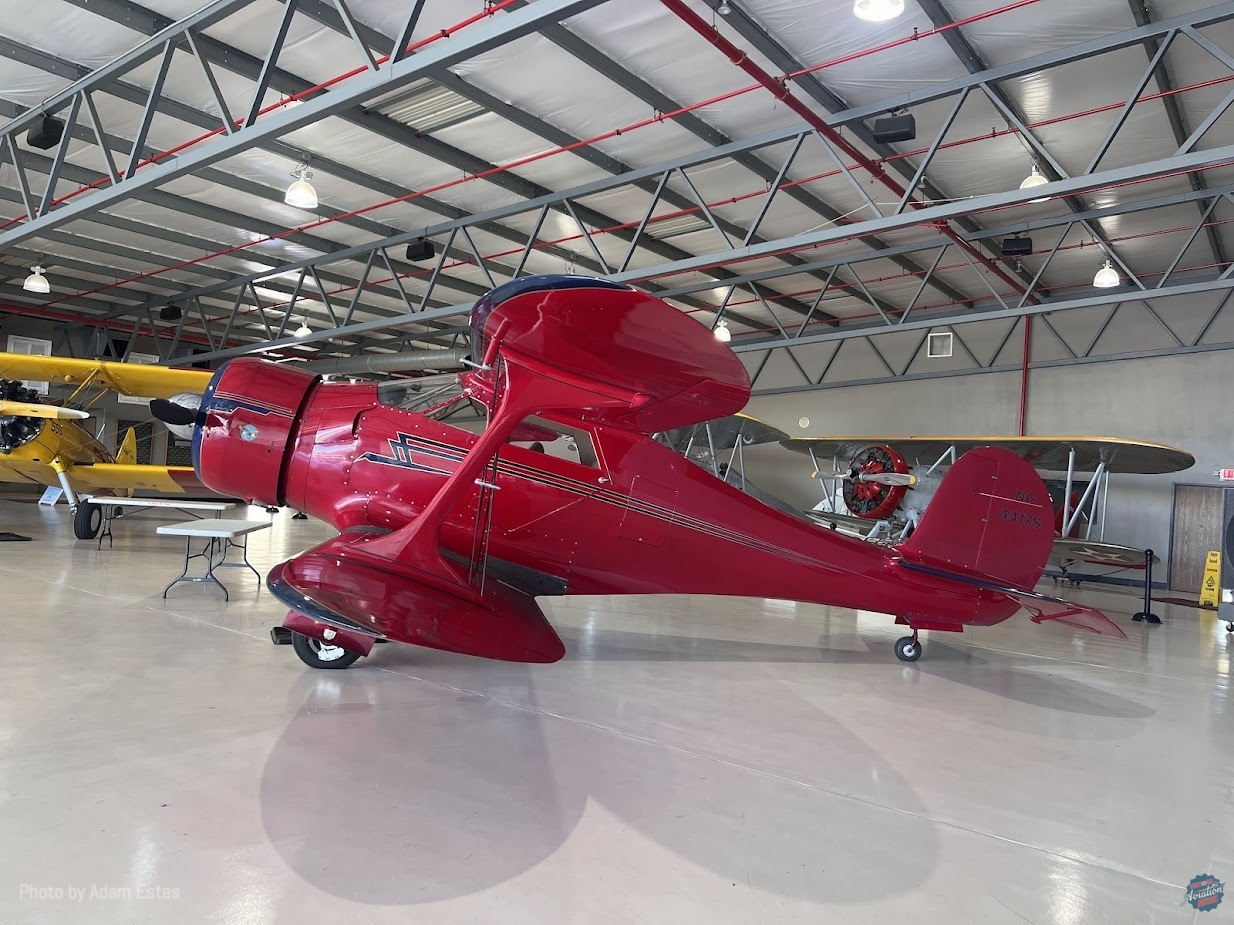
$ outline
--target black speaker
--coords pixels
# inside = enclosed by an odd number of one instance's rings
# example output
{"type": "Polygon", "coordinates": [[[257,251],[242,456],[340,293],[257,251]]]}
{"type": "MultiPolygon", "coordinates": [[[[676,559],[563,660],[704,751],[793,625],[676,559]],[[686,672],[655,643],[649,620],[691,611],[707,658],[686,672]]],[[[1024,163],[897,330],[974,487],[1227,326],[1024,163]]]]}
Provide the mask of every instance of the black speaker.
{"type": "Polygon", "coordinates": [[[45,116],[29,130],[26,137],[27,145],[33,148],[44,150],[53,148],[59,144],[63,136],[65,124],[62,120],[51,116],[45,116]]]}
{"type": "Polygon", "coordinates": [[[168,305],[161,309],[159,315],[160,320],[170,322],[179,321],[182,317],[182,310],[177,305],[168,305]]]}
{"type": "Polygon", "coordinates": [[[433,243],[425,238],[421,238],[407,246],[405,257],[408,261],[419,262],[432,259],[436,253],[433,243]]]}
{"type": "Polygon", "coordinates": [[[914,140],[916,136],[915,125],[915,118],[910,114],[905,114],[877,119],[873,125],[872,134],[875,141],[881,143],[890,143],[914,140]]]}
{"type": "Polygon", "coordinates": [[[1034,247],[1032,239],[1027,237],[1011,237],[1003,240],[1001,246],[1001,253],[1003,257],[1024,256],[1032,254],[1034,247]]]}

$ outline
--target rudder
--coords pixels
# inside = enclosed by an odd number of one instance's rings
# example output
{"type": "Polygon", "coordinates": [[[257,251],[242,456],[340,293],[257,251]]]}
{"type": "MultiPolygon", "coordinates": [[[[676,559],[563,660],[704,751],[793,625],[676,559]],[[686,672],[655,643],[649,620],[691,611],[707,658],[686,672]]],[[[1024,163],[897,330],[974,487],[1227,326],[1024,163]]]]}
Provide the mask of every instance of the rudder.
{"type": "Polygon", "coordinates": [[[906,561],[1030,591],[1042,575],[1054,541],[1053,508],[1046,486],[1032,466],[1008,450],[994,447],[983,447],[966,452],[948,471],[911,538],[898,547],[906,561]]]}

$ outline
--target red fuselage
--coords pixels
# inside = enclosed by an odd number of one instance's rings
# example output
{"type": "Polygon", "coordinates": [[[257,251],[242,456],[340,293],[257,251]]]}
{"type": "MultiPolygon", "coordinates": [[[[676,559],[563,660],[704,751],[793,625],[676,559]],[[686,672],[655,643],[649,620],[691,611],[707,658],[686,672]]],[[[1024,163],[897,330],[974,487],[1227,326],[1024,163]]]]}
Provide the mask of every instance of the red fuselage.
{"type": "MultiPolygon", "coordinates": [[[[481,487],[475,486],[441,526],[441,546],[465,560],[474,557],[479,539],[487,538],[487,557],[551,581],[559,594],[689,593],[790,599],[893,614],[920,628],[958,629],[965,624],[994,624],[1011,616],[1019,606],[1005,597],[899,567],[897,548],[876,545],[824,529],[768,506],[719,479],[644,434],[555,415],[554,421],[590,432],[598,465],[589,466],[508,443],[497,457],[491,523],[477,523],[481,487]]],[[[478,438],[472,432],[379,402],[375,384],[322,383],[307,373],[255,360],[237,360],[217,374],[205,396],[194,457],[203,480],[216,491],[300,509],[345,531],[360,528],[397,530],[415,519],[478,438]]]]}

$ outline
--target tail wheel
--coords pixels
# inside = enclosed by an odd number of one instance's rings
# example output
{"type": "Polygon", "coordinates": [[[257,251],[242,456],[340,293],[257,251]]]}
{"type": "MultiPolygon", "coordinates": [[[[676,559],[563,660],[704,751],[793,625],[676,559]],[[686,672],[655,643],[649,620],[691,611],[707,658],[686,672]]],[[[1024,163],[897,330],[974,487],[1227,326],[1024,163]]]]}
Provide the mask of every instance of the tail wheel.
{"type": "Polygon", "coordinates": [[[908,490],[905,486],[894,486],[862,481],[858,476],[890,473],[907,474],[910,468],[902,455],[890,447],[875,445],[863,449],[851,459],[849,477],[844,482],[842,490],[844,503],[852,514],[865,519],[880,520],[890,516],[899,506],[908,490]]]}
{"type": "Polygon", "coordinates": [[[914,636],[906,636],[898,639],[895,644],[894,648],[896,656],[899,660],[906,662],[914,662],[919,659],[922,653],[922,645],[918,639],[914,636]]]}
{"type": "Polygon", "coordinates": [[[96,537],[100,529],[103,517],[102,507],[94,502],[80,501],[74,516],[73,524],[75,536],[79,539],[92,539],[96,537]]]}
{"type": "Polygon", "coordinates": [[[346,669],[361,657],[358,653],[350,652],[338,646],[334,646],[303,634],[293,632],[292,643],[294,650],[299,658],[310,667],[321,669],[346,669]]]}

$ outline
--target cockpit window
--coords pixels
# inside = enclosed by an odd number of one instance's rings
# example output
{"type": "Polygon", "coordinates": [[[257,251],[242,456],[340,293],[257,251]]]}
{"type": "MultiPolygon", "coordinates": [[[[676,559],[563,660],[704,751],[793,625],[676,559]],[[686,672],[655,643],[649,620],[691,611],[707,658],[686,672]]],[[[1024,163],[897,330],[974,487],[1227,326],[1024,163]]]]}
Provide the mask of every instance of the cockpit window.
{"type": "Polygon", "coordinates": [[[377,385],[377,398],[382,404],[408,411],[423,414],[434,420],[473,418],[484,419],[486,412],[482,405],[462,394],[462,385],[457,374],[450,374],[412,379],[393,379],[377,385]]]}
{"type": "MultiPolygon", "coordinates": [[[[532,416],[525,419],[521,426],[530,437],[524,444],[547,455],[577,463],[595,469],[600,469],[599,459],[591,433],[587,430],[532,416]]],[[[518,442],[519,433],[516,429],[514,440],[518,442]]]]}

